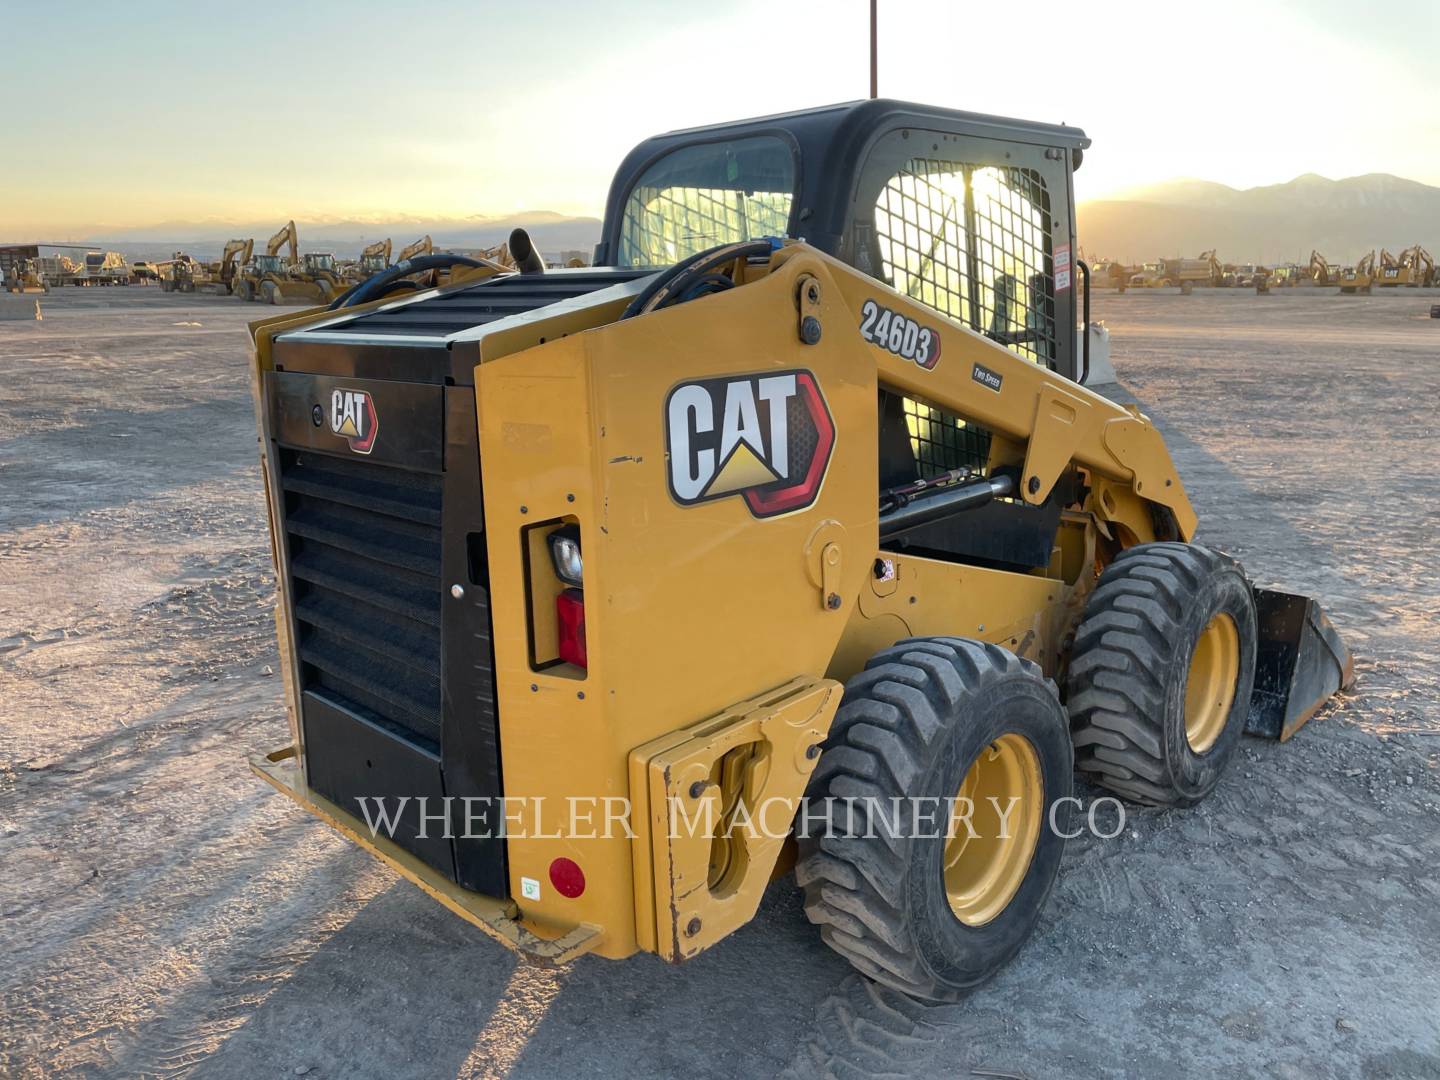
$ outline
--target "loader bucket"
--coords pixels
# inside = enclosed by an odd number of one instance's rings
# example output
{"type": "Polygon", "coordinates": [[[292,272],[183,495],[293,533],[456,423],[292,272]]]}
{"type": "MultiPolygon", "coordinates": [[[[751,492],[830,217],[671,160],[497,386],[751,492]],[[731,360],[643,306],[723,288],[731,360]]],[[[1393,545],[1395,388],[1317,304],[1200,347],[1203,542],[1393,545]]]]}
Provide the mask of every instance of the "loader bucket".
{"type": "Polygon", "coordinates": [[[1317,601],[1310,597],[1259,588],[1254,589],[1258,620],[1258,636],[1255,680],[1246,727],[1248,733],[1284,741],[1291,736],[1334,694],[1354,684],[1353,658],[1317,601]]]}

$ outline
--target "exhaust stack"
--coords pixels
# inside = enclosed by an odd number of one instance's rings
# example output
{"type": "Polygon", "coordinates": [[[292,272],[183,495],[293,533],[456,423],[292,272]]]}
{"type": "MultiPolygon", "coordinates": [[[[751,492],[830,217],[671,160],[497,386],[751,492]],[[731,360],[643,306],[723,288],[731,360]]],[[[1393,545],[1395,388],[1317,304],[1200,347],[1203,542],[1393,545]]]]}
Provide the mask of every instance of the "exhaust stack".
{"type": "Polygon", "coordinates": [[[510,234],[508,245],[511,256],[514,260],[519,271],[526,274],[537,273],[544,273],[546,268],[543,258],[535,248],[526,230],[518,227],[510,234]]]}

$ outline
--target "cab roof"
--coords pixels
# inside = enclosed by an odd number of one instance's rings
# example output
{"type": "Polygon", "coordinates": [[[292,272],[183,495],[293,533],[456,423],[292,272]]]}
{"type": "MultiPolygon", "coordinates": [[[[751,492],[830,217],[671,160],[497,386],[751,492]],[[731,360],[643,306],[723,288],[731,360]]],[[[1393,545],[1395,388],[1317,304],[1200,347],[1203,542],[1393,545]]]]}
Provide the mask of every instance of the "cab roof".
{"type": "MultiPolygon", "coordinates": [[[[789,144],[798,161],[799,187],[796,201],[801,222],[814,220],[814,227],[806,225],[806,239],[827,250],[828,232],[839,225],[836,213],[848,196],[848,182],[872,141],[896,129],[918,129],[1082,152],[1091,142],[1080,128],[983,114],[883,98],[852,101],[797,111],[677,130],[645,139],[627,155],[616,172],[607,200],[604,229],[596,261],[609,262],[617,249],[625,199],[634,183],[654,161],[678,147],[766,134],[778,136],[789,144]]],[[[1077,166],[1080,154],[1068,155],[1077,166]]]]}

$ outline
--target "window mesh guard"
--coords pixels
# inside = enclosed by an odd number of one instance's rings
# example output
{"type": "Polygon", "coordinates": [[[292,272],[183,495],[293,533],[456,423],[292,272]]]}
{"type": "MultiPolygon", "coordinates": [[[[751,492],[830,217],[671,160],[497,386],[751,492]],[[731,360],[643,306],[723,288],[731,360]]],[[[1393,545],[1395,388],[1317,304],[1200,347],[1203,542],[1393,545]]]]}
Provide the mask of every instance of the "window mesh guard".
{"type": "Polygon", "coordinates": [[[793,195],[788,192],[750,192],[721,188],[665,187],[637,187],[631,192],[624,218],[624,228],[621,238],[620,264],[628,266],[666,266],[718,245],[768,236],[783,236],[787,233],[793,195]]]}
{"type": "Polygon", "coordinates": [[[917,158],[911,160],[889,180],[876,201],[875,228],[885,275],[897,291],[932,307],[1013,350],[1026,359],[1052,368],[1058,354],[1053,260],[1050,251],[1050,201],[1039,174],[1024,168],[984,166],[917,158]]]}
{"type": "Polygon", "coordinates": [[[919,479],[931,479],[955,469],[965,468],[978,475],[984,474],[988,465],[990,435],[988,431],[938,407],[906,396],[903,400],[904,416],[919,479]]]}

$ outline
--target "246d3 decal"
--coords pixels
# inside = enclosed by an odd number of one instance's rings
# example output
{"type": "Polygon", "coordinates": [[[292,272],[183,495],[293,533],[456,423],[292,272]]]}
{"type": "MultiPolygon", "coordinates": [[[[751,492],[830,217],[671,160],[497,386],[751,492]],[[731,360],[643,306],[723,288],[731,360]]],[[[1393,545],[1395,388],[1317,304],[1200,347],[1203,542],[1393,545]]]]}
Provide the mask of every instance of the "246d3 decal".
{"type": "Polygon", "coordinates": [[[755,518],[769,517],[809,507],[818,496],[835,441],[835,426],[814,375],[808,369],[712,378],[679,384],[670,391],[665,406],[669,488],[673,499],[686,506],[733,496],[741,496],[755,518]]]}
{"type": "Polygon", "coordinates": [[[940,357],[941,339],[937,332],[903,315],[882,306],[872,299],[866,299],[862,305],[860,330],[861,336],[870,342],[904,359],[912,361],[925,370],[934,369],[940,357]]]}

